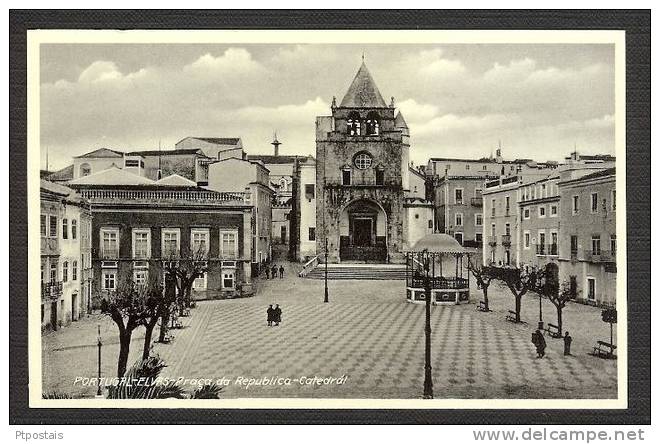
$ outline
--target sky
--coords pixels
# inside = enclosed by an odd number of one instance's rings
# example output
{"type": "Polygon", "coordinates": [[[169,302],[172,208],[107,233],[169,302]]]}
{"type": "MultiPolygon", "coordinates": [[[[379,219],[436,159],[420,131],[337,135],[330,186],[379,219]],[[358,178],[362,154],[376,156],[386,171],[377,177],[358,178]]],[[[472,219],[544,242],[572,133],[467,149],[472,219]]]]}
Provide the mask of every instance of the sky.
{"type": "Polygon", "coordinates": [[[271,153],[273,133],[277,131],[281,154],[315,154],[315,116],[329,115],[333,95],[340,103],[363,59],[387,104],[392,96],[410,127],[412,162],[423,165],[431,157],[487,157],[501,144],[505,159],[560,160],[576,148],[582,154],[614,154],[614,46],[601,44],[583,45],[496,44],[410,45],[311,44],[307,45],[107,44],[50,44],[41,46],[40,67],[41,167],[46,168],[46,151],[51,171],[70,165],[72,157],[103,147],[126,150],[173,149],[175,142],[187,137],[240,137],[248,154],[271,153]]]}

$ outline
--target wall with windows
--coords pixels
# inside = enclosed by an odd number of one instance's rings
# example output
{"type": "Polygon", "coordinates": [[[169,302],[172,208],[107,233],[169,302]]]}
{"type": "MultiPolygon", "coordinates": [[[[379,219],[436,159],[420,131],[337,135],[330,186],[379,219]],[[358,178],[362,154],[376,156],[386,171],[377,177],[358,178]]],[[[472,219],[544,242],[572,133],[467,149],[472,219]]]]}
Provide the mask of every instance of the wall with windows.
{"type": "Polygon", "coordinates": [[[294,183],[296,187],[294,194],[294,207],[292,210],[292,216],[295,217],[295,221],[292,225],[296,231],[296,236],[294,244],[291,251],[292,255],[296,260],[305,261],[316,255],[316,209],[317,201],[323,197],[318,195],[319,190],[316,183],[316,163],[314,159],[310,157],[299,162],[297,168],[294,172],[294,183]]]}
{"type": "Polygon", "coordinates": [[[483,200],[484,176],[465,176],[461,177],[447,177],[434,181],[436,211],[435,211],[437,231],[452,235],[465,246],[478,248],[482,247],[484,231],[483,218],[483,200]]]}
{"type": "Polygon", "coordinates": [[[83,253],[88,251],[89,244],[83,234],[88,227],[90,213],[87,204],[76,197],[71,189],[57,185],[56,187],[62,194],[50,193],[42,189],[41,196],[40,232],[41,242],[41,324],[42,330],[59,328],[79,319],[87,312],[85,293],[87,281],[83,261],[87,257],[83,253]]]}
{"type": "Polygon", "coordinates": [[[514,176],[509,181],[501,182],[489,182],[485,185],[483,195],[483,259],[486,264],[493,264],[502,266],[511,265],[515,266],[518,262],[518,249],[520,233],[520,209],[518,203],[518,178],[514,176]]]}
{"type": "Polygon", "coordinates": [[[196,261],[205,262],[209,272],[194,283],[194,295],[199,299],[232,297],[240,295],[241,285],[249,284],[251,276],[251,238],[252,213],[250,208],[238,209],[197,209],[192,207],[175,211],[155,208],[150,209],[103,211],[94,214],[92,233],[94,257],[94,290],[97,300],[117,288],[122,281],[133,279],[140,283],[162,283],[164,279],[162,260],[196,261]]]}
{"type": "Polygon", "coordinates": [[[560,265],[560,280],[565,281],[575,280],[576,285],[576,299],[590,304],[614,304],[616,299],[616,262],[617,248],[616,215],[616,177],[614,168],[595,172],[576,178],[575,174],[568,172],[564,175],[559,183],[559,190],[561,198],[560,213],[562,226],[559,243],[560,265]]]}

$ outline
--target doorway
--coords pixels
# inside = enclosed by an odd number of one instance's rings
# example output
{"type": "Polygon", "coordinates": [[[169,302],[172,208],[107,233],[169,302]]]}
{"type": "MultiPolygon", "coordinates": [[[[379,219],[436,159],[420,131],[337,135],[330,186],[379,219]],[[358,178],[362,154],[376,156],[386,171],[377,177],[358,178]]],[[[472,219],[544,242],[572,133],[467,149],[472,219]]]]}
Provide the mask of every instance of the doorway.
{"type": "Polygon", "coordinates": [[[58,305],[57,301],[51,303],[50,318],[51,329],[56,330],[58,329],[58,305]]]}
{"type": "Polygon", "coordinates": [[[78,309],[78,295],[79,294],[76,293],[72,294],[71,304],[72,321],[77,321],[79,316],[78,309]]]}
{"type": "Polygon", "coordinates": [[[372,241],[373,219],[365,217],[357,217],[353,219],[353,246],[368,246],[372,245],[372,241]]]}

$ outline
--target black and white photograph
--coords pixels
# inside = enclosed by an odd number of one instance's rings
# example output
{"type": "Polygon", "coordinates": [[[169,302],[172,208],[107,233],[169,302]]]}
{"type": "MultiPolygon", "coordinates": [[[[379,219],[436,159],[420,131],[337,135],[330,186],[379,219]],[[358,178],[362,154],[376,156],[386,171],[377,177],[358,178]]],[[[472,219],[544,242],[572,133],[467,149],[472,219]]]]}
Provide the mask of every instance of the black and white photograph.
{"type": "Polygon", "coordinates": [[[525,33],[428,31],[171,31],[28,31],[28,98],[30,406],[53,407],[131,407],[232,408],[481,408],[614,409],[627,407],[627,376],[625,39],[623,31],[530,31],[525,33]]]}

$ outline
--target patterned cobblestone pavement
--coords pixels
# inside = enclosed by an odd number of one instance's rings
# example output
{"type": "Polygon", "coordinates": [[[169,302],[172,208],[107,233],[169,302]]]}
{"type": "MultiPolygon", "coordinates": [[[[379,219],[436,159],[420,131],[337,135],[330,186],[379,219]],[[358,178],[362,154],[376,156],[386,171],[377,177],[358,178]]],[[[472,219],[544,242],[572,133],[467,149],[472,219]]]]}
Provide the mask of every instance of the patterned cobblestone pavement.
{"type": "MultiPolygon", "coordinates": [[[[401,281],[331,281],[330,286],[330,304],[323,304],[323,282],[293,278],[258,282],[258,296],[244,299],[201,302],[190,317],[184,319],[185,328],[177,331],[172,344],[155,346],[155,350],[169,365],[163,375],[171,377],[227,379],[229,384],[223,391],[223,397],[257,397],[416,398],[421,396],[423,380],[424,334],[424,306],[404,303],[401,281]],[[283,323],[277,327],[267,327],[265,311],[269,303],[279,303],[283,309],[283,323]],[[254,385],[247,388],[237,381],[264,378],[290,378],[290,385],[254,385]],[[307,385],[306,378],[345,377],[345,384],[307,385]]],[[[560,340],[549,339],[546,358],[537,360],[530,338],[532,326],[508,324],[501,312],[480,313],[471,305],[437,306],[432,309],[432,364],[436,398],[610,398],[616,396],[616,362],[598,359],[587,354],[590,336],[573,327],[575,356],[564,357],[560,340]]],[[[87,346],[76,348],[69,341],[63,351],[56,347],[70,331],[64,330],[44,338],[44,385],[52,390],[71,391],[72,370],[65,364],[73,359],[86,362],[75,368],[95,375],[95,348],[87,346]]],[[[600,312],[592,307],[571,308],[569,319],[589,318],[580,327],[588,330],[600,312]]],[[[108,347],[106,360],[111,364],[103,371],[113,374],[112,346],[108,347]]],[[[81,330],[97,324],[84,320],[75,328],[81,330]]],[[[132,357],[141,348],[141,340],[135,340],[132,357]]],[[[80,396],[90,395],[79,387],[74,392],[80,396]]],[[[501,294],[499,300],[508,301],[509,295],[501,294]]],[[[80,333],[75,336],[82,342],[85,335],[80,333]]],[[[495,289],[492,300],[499,298],[495,289]]]]}

